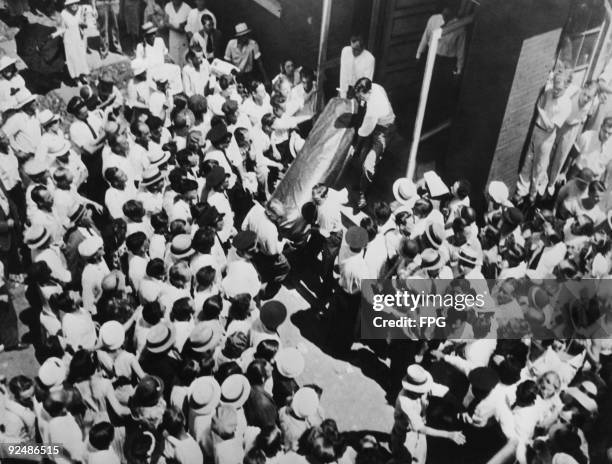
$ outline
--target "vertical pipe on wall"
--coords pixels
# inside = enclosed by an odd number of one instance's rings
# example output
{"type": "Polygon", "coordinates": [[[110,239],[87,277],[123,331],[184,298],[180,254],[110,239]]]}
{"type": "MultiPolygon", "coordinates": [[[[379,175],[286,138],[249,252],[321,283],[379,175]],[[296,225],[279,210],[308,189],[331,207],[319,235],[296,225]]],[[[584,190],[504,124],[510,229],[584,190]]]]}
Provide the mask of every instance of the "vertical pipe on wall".
{"type": "Polygon", "coordinates": [[[323,0],[322,5],[321,27],[320,32],[319,48],[317,68],[317,109],[320,109],[324,100],[323,90],[324,76],[324,66],[327,59],[327,47],[331,15],[332,0],[323,0]]]}
{"type": "Polygon", "coordinates": [[[442,34],[442,29],[438,28],[433,31],[429,45],[427,59],[416,118],[413,133],[408,165],[406,177],[413,179],[416,167],[416,159],[427,102],[436,56],[438,44],[440,38],[442,34]]]}

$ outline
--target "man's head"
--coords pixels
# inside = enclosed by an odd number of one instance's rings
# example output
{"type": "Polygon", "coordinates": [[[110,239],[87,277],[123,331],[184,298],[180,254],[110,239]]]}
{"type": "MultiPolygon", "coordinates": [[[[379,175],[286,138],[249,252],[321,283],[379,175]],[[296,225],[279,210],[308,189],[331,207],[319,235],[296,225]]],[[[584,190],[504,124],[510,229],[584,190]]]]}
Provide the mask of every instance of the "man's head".
{"type": "Polygon", "coordinates": [[[148,126],[145,122],[137,121],[132,124],[131,130],[133,135],[136,142],[145,148],[148,148],[151,137],[151,132],[148,126]]]}
{"type": "Polygon", "coordinates": [[[107,182],[114,188],[119,190],[123,190],[126,185],[128,180],[127,176],[124,171],[116,167],[110,167],[105,170],[104,175],[107,182]]]}
{"type": "Polygon", "coordinates": [[[291,59],[287,59],[282,63],[281,67],[281,71],[282,73],[292,79],[295,72],[295,68],[296,69],[294,61],[291,59]]]}
{"type": "Polygon", "coordinates": [[[54,201],[53,195],[49,191],[46,187],[41,185],[37,185],[31,192],[31,198],[39,209],[49,210],[53,207],[54,201]]]}
{"type": "Polygon", "coordinates": [[[350,37],[350,45],[354,57],[358,57],[364,50],[365,49],[363,37],[360,35],[356,34],[350,37]]]}
{"type": "Polygon", "coordinates": [[[127,131],[125,127],[115,122],[110,122],[106,124],[105,130],[109,146],[113,152],[120,155],[127,156],[129,149],[129,144],[128,140],[127,131]]]}
{"type": "Polygon", "coordinates": [[[196,0],[195,3],[196,7],[199,11],[203,11],[206,7],[206,0],[196,0]]]}
{"type": "Polygon", "coordinates": [[[311,92],[314,86],[315,78],[314,72],[309,68],[303,67],[300,72],[300,76],[302,87],[303,85],[305,92],[311,92]]]}
{"type": "Polygon", "coordinates": [[[553,80],[553,97],[558,98],[563,95],[567,87],[571,81],[571,73],[567,71],[563,72],[558,72],[554,75],[553,80]]]}
{"type": "Polygon", "coordinates": [[[268,135],[272,134],[272,127],[276,118],[275,114],[270,113],[266,113],[262,118],[261,122],[262,130],[262,131],[268,135]]]}
{"type": "Polygon", "coordinates": [[[251,136],[249,130],[243,127],[238,127],[234,132],[234,137],[238,146],[243,152],[247,152],[251,149],[252,141],[251,136]]]}
{"type": "Polygon", "coordinates": [[[584,86],[581,91],[579,97],[579,106],[584,107],[590,103],[595,97],[597,93],[598,89],[598,84],[594,81],[588,81],[584,86]]]}
{"type": "Polygon", "coordinates": [[[599,140],[603,143],[607,142],[610,137],[611,135],[612,137],[612,116],[604,118],[604,119],[601,125],[599,135],[599,140]]]}
{"type": "Polygon", "coordinates": [[[589,184],[588,191],[588,196],[594,203],[598,203],[600,200],[602,195],[606,188],[602,181],[593,181],[589,184]]]}
{"type": "Polygon", "coordinates": [[[286,98],[282,95],[278,94],[274,94],[271,99],[271,105],[273,109],[274,116],[279,118],[285,113],[286,109],[286,98]]]}
{"type": "Polygon", "coordinates": [[[73,174],[71,173],[69,169],[62,167],[58,167],[53,173],[53,179],[57,187],[62,190],[69,190],[74,178],[73,174]]]}
{"type": "Polygon", "coordinates": [[[213,31],[214,29],[214,21],[212,16],[208,14],[203,14],[201,20],[201,22],[203,26],[204,32],[209,33],[213,31]]]}
{"type": "Polygon", "coordinates": [[[17,69],[15,64],[10,64],[12,65],[9,65],[0,72],[0,73],[4,79],[9,80],[13,78],[16,74],[17,73],[17,69]]]}
{"type": "Polygon", "coordinates": [[[312,189],[312,200],[315,205],[320,205],[324,202],[328,195],[329,190],[328,187],[323,184],[316,184],[312,189]]]}
{"type": "Polygon", "coordinates": [[[354,89],[355,91],[355,95],[358,100],[367,102],[371,94],[372,86],[372,81],[369,79],[364,77],[359,79],[356,81],[354,89]]]}
{"type": "Polygon", "coordinates": [[[280,200],[272,199],[267,203],[265,212],[267,216],[274,224],[279,225],[283,219],[285,214],[285,209],[283,204],[280,200]]]}

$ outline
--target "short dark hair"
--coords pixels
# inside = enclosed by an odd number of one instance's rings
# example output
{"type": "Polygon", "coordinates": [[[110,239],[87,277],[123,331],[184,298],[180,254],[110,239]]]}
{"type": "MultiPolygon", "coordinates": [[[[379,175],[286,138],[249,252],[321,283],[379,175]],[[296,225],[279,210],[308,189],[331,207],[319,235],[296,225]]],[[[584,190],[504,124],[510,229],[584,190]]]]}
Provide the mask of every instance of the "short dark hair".
{"type": "Polygon", "coordinates": [[[370,92],[372,88],[372,82],[369,78],[363,77],[359,79],[358,79],[356,83],[355,84],[354,89],[356,93],[365,93],[363,94],[370,92]]]}
{"type": "Polygon", "coordinates": [[[204,254],[210,254],[215,242],[216,233],[212,227],[206,226],[198,229],[194,235],[192,243],[192,247],[198,252],[204,254]]]}
{"type": "Polygon", "coordinates": [[[193,313],[193,309],[190,296],[177,299],[173,304],[170,316],[172,321],[188,321],[193,313]]]}
{"type": "Polygon", "coordinates": [[[129,219],[133,221],[140,221],[145,216],[146,212],[143,205],[141,201],[132,199],[130,199],[123,204],[122,209],[125,216],[129,219]]]}
{"type": "Polygon", "coordinates": [[[138,253],[147,239],[147,237],[145,233],[141,231],[138,231],[133,233],[126,237],[126,246],[131,253],[138,253]]]}
{"type": "Polygon", "coordinates": [[[162,423],[163,427],[171,436],[175,436],[179,435],[184,428],[185,419],[183,413],[178,409],[171,407],[167,408],[163,415],[162,423]]]}
{"type": "Polygon", "coordinates": [[[365,216],[360,222],[360,227],[364,228],[367,232],[369,241],[373,240],[376,236],[378,232],[378,227],[374,219],[369,216],[365,216]]]}
{"type": "Polygon", "coordinates": [[[374,204],[373,209],[374,216],[378,224],[381,225],[385,224],[391,216],[392,212],[390,207],[388,203],[383,201],[379,201],[374,204]]]}
{"type": "Polygon", "coordinates": [[[150,325],[154,325],[160,322],[160,321],[164,315],[164,313],[159,302],[155,301],[151,302],[143,303],[142,315],[143,319],[150,325]]]}
{"type": "Polygon", "coordinates": [[[163,277],[165,273],[165,265],[164,261],[160,258],[153,258],[147,263],[146,270],[146,274],[147,276],[156,278],[163,277]]]}
{"type": "Polygon", "coordinates": [[[311,68],[307,67],[302,67],[300,71],[300,77],[314,80],[315,78],[315,74],[313,70],[311,68]]]}
{"type": "Polygon", "coordinates": [[[223,300],[220,295],[213,295],[205,300],[198,316],[199,321],[214,320],[218,318],[223,308],[223,300]]]}
{"type": "Polygon", "coordinates": [[[210,14],[206,13],[201,16],[201,24],[204,25],[206,21],[211,21],[214,25],[214,20],[212,16],[210,14]]]}
{"type": "Polygon", "coordinates": [[[196,280],[199,285],[206,288],[210,287],[215,280],[216,275],[216,271],[214,267],[210,266],[204,266],[196,272],[196,280]]]}
{"type": "Polygon", "coordinates": [[[108,422],[99,422],[92,427],[89,432],[89,441],[94,448],[98,450],[108,450],[113,441],[114,437],[114,427],[108,422]]]}

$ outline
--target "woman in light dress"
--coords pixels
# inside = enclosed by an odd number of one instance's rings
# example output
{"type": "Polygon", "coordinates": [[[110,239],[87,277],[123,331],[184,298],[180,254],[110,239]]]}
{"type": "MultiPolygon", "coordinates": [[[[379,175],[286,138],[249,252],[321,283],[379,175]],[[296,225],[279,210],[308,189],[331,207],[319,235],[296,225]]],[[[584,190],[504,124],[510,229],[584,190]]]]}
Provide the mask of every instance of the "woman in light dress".
{"type": "Polygon", "coordinates": [[[68,70],[70,75],[73,79],[78,80],[85,84],[87,83],[86,78],[90,71],[87,61],[86,43],[83,32],[83,28],[86,27],[80,6],[79,5],[79,0],[66,0],[65,7],[61,14],[63,33],[63,39],[68,70]]]}
{"type": "Polygon", "coordinates": [[[185,55],[188,49],[188,39],[184,29],[187,22],[187,17],[192,9],[182,0],[172,0],[166,4],[165,8],[166,20],[169,30],[169,54],[174,63],[182,67],[185,63],[185,55]]]}

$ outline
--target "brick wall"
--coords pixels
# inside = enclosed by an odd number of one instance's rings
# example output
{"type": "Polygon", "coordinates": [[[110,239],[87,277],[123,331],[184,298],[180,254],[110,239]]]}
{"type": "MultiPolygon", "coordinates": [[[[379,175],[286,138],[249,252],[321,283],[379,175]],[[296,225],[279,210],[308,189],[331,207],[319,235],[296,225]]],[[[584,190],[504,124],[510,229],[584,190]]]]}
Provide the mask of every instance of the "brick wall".
{"type": "Polygon", "coordinates": [[[517,66],[503,121],[489,174],[489,180],[504,180],[509,186],[516,184],[521,157],[520,155],[530,136],[529,129],[534,116],[534,105],[541,90],[542,84],[546,81],[553,64],[551,57],[555,53],[561,32],[561,28],[530,38],[524,41],[517,66]]]}
{"type": "Polygon", "coordinates": [[[556,31],[564,25],[568,12],[570,0],[485,0],[477,10],[456,113],[453,121],[448,152],[441,169],[444,179],[450,182],[458,178],[467,178],[472,183],[474,191],[482,193],[474,198],[475,207],[482,206],[484,198],[483,192],[491,172],[509,182],[513,182],[524,145],[537,94],[545,80],[546,68],[553,65],[556,44],[551,48],[548,33],[556,31]],[[518,75],[517,68],[519,60],[523,63],[518,75]],[[540,41],[536,38],[544,36],[548,39],[540,41]]]}

